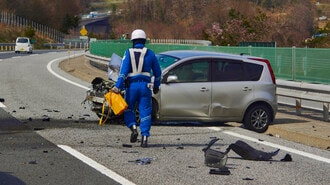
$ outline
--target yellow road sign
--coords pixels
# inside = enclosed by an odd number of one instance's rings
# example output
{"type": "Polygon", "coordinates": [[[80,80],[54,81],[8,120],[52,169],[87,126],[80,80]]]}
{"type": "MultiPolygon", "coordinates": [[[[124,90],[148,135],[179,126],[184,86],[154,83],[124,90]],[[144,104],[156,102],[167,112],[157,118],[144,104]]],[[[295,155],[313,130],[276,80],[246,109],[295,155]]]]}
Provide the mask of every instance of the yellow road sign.
{"type": "Polygon", "coordinates": [[[85,27],[84,25],[80,31],[80,33],[82,36],[86,36],[88,32],[86,28],[85,27]]]}

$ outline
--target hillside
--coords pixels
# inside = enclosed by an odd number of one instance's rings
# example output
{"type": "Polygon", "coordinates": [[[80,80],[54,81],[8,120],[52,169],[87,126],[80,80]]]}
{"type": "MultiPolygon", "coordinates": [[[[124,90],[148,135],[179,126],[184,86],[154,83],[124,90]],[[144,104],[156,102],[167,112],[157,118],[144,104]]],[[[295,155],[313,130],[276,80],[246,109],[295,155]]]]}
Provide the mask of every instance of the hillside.
{"type": "Polygon", "coordinates": [[[119,39],[123,33],[129,33],[136,28],[141,28],[145,30],[150,38],[187,39],[195,39],[210,40],[215,45],[231,45],[236,46],[240,42],[250,42],[254,41],[263,42],[275,41],[279,47],[293,46],[302,47],[327,47],[328,37],[324,37],[315,39],[311,39],[312,35],[319,33],[326,33],[330,30],[326,20],[319,21],[319,17],[325,16],[326,18],[330,17],[330,3],[326,0],[322,1],[300,0],[267,0],[263,1],[257,0],[188,0],[149,0],[145,1],[139,0],[73,0],[69,3],[65,0],[60,0],[56,1],[56,5],[45,0],[40,0],[30,1],[26,4],[19,0],[8,1],[4,0],[0,0],[0,10],[4,10],[17,13],[37,22],[60,30],[64,32],[70,33],[70,29],[77,28],[78,22],[78,17],[91,11],[102,11],[111,12],[110,23],[112,30],[110,34],[112,39],[119,39]],[[37,9],[41,11],[31,11],[37,9]],[[60,15],[57,10],[61,10],[60,15]]]}

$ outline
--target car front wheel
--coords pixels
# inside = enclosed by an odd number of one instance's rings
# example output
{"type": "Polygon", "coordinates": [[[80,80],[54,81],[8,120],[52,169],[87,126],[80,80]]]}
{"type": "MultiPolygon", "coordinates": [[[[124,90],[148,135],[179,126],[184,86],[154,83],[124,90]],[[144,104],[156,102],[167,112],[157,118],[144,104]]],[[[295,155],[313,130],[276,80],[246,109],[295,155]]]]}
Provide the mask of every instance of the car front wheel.
{"type": "Polygon", "coordinates": [[[271,112],[267,106],[262,105],[258,105],[250,108],[249,109],[245,115],[243,122],[244,126],[248,128],[248,129],[256,132],[261,133],[265,132],[268,128],[271,120],[271,112]]]}

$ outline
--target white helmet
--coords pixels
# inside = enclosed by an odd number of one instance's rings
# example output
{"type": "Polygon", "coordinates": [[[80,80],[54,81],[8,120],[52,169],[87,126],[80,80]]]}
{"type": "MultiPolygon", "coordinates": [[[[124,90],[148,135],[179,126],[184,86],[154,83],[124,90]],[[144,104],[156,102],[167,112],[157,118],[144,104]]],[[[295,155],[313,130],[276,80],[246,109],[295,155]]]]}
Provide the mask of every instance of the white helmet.
{"type": "Polygon", "coordinates": [[[143,30],[139,29],[137,29],[133,31],[131,36],[131,40],[140,39],[146,39],[146,34],[143,30]]]}

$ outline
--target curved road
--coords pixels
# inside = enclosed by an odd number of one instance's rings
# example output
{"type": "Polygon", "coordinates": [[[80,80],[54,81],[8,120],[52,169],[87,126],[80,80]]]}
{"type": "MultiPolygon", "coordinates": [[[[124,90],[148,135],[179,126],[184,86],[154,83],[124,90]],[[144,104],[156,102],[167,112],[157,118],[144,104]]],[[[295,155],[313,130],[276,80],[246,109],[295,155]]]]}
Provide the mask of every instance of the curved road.
{"type": "Polygon", "coordinates": [[[254,133],[238,127],[213,124],[201,125],[190,123],[171,123],[155,124],[152,128],[152,135],[149,148],[140,148],[139,143],[129,144],[129,130],[122,124],[108,124],[102,127],[96,124],[98,120],[88,107],[80,104],[84,98],[88,84],[61,71],[57,67],[60,58],[79,54],[79,52],[46,52],[38,54],[11,56],[7,58],[0,54],[0,98],[5,99],[0,108],[0,184],[138,184],[286,184],[330,184],[330,152],[266,135],[254,133]],[[209,175],[210,168],[204,165],[204,154],[202,150],[212,137],[217,137],[221,139],[215,144],[214,149],[224,151],[228,145],[238,140],[242,140],[259,150],[267,151],[273,151],[277,148],[281,149],[278,155],[274,157],[272,161],[252,161],[244,160],[231,150],[226,166],[230,169],[231,175],[209,175]],[[136,159],[146,158],[151,160],[150,164],[142,165],[136,163],[136,159]],[[293,162],[280,162],[286,154],[291,155],[293,162]]]}

